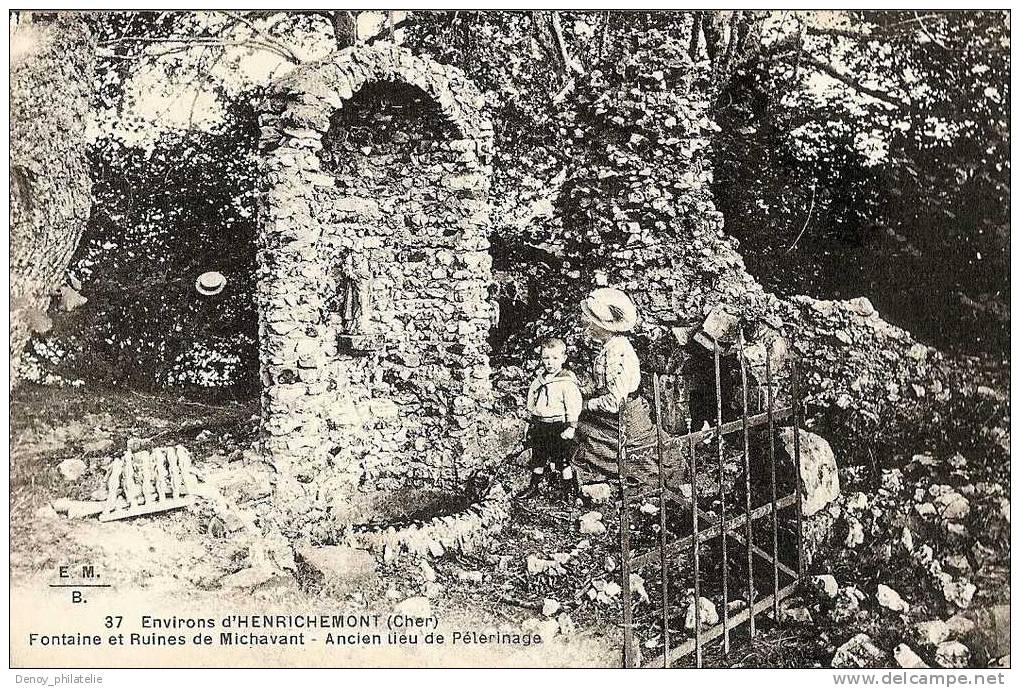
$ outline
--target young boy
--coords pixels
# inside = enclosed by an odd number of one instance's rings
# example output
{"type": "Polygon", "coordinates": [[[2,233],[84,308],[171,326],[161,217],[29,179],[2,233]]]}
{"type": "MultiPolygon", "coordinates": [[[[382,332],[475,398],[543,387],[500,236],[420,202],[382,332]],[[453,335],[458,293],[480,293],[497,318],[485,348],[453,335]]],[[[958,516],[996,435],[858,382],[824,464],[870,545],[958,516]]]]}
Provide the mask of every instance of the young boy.
{"type": "Polygon", "coordinates": [[[573,448],[573,439],[583,402],[578,380],[573,373],[563,368],[566,358],[566,347],[562,339],[550,338],[541,342],[540,349],[542,369],[530,386],[527,398],[527,409],[530,415],[530,422],[527,435],[527,446],[532,450],[530,485],[520,496],[529,497],[536,494],[547,471],[550,480],[561,479],[560,486],[567,493],[576,485],[569,461],[573,448]]]}

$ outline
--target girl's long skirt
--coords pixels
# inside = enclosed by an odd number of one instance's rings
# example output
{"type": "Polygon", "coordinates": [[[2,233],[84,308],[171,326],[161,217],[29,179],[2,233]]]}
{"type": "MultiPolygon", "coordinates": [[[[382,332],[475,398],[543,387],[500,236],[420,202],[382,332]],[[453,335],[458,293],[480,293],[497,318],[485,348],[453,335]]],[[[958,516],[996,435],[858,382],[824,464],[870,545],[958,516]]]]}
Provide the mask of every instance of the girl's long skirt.
{"type": "MultiPolygon", "coordinates": [[[[619,448],[620,414],[594,411],[584,411],[580,417],[577,430],[578,445],[573,461],[576,468],[580,470],[583,481],[603,480],[607,478],[616,478],[619,473],[618,452],[619,448]]],[[[648,402],[639,396],[626,404],[623,415],[626,426],[625,440],[628,446],[647,439],[654,430],[651,421],[648,402]]]]}

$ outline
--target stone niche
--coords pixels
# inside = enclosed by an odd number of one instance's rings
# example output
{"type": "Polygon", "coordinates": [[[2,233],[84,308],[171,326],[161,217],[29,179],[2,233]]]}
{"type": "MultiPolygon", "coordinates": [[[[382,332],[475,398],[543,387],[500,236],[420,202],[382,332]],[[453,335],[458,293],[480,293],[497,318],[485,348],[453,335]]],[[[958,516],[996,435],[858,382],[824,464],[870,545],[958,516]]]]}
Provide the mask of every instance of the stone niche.
{"type": "MultiPolygon", "coordinates": [[[[496,312],[490,297],[489,210],[488,196],[493,129],[481,113],[482,97],[460,72],[393,46],[347,48],[328,61],[300,67],[276,84],[260,115],[264,186],[259,209],[259,282],[258,287],[263,441],[277,475],[274,508],[283,530],[327,541],[330,527],[378,518],[374,494],[412,489],[456,491],[483,459],[475,448],[479,422],[492,403],[487,339],[496,312]]],[[[419,500],[420,493],[406,492],[405,500],[419,500]]]]}

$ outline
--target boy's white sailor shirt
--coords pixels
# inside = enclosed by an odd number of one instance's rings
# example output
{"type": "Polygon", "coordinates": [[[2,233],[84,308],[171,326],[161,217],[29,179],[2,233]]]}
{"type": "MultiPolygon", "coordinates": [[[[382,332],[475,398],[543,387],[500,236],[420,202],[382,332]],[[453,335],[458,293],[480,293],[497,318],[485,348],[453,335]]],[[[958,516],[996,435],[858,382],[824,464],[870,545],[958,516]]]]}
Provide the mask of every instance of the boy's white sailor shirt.
{"type": "Polygon", "coordinates": [[[583,406],[583,401],[578,380],[574,374],[567,370],[561,370],[553,375],[547,375],[544,371],[539,373],[530,386],[527,399],[527,409],[533,418],[546,422],[565,422],[571,425],[576,425],[583,406]]]}

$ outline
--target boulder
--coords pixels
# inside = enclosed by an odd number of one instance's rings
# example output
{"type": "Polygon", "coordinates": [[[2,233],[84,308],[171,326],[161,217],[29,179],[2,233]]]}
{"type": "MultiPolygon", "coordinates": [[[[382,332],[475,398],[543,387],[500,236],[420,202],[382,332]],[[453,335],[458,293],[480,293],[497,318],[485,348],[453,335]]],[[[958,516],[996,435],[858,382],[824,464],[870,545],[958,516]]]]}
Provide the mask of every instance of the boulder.
{"type": "Polygon", "coordinates": [[[957,520],[965,518],[970,512],[969,500],[961,494],[955,491],[950,491],[940,495],[935,500],[935,504],[938,512],[945,520],[957,520]]]}
{"type": "Polygon", "coordinates": [[[781,609],[780,616],[781,621],[788,621],[798,623],[809,623],[813,620],[809,609],[805,608],[807,607],[790,605],[791,606],[785,606],[781,609]]]}
{"type": "Polygon", "coordinates": [[[616,582],[604,579],[596,579],[591,582],[591,586],[587,592],[589,598],[603,604],[607,605],[612,604],[617,596],[621,593],[622,589],[616,582]]]}
{"type": "Polygon", "coordinates": [[[597,511],[591,511],[579,517],[579,525],[580,533],[584,534],[595,535],[601,534],[606,532],[606,528],[602,521],[603,515],[597,511]]]}
{"type": "Polygon", "coordinates": [[[433,539],[429,541],[428,546],[429,554],[434,557],[438,558],[442,557],[445,553],[445,549],[443,545],[438,541],[433,539]]]}
{"type": "Polygon", "coordinates": [[[87,465],[82,459],[67,459],[58,464],[58,470],[66,481],[71,482],[76,482],[83,476],[87,469],[87,465]]]}
{"type": "Polygon", "coordinates": [[[825,597],[831,599],[836,598],[839,592],[839,586],[833,575],[815,575],[812,579],[820,593],[825,597]]]}
{"type": "Polygon", "coordinates": [[[459,581],[473,583],[481,583],[483,580],[483,575],[481,571],[476,571],[461,569],[459,568],[454,571],[456,576],[459,581]]]}
{"type": "Polygon", "coordinates": [[[346,546],[330,546],[314,547],[309,546],[298,549],[297,553],[310,569],[322,575],[325,583],[331,585],[357,584],[375,580],[377,576],[375,557],[369,552],[346,546]]]}
{"type": "Polygon", "coordinates": [[[885,585],[881,584],[877,588],[876,599],[880,605],[895,612],[904,613],[909,612],[910,606],[895,590],[885,585]]]}
{"type": "Polygon", "coordinates": [[[969,665],[971,653],[969,648],[958,641],[948,641],[940,644],[936,651],[936,662],[940,667],[947,668],[964,668],[969,665]]]}
{"type": "Polygon", "coordinates": [[[950,634],[954,638],[959,639],[967,636],[974,630],[976,626],[975,622],[961,614],[956,614],[945,622],[947,629],[947,640],[950,634]]]}
{"type": "Polygon", "coordinates": [[[581,493],[595,503],[601,503],[608,502],[612,494],[612,487],[607,483],[594,483],[581,486],[581,493]]]}
{"type": "Polygon", "coordinates": [[[728,602],[726,606],[727,613],[731,617],[736,614],[741,612],[747,608],[747,603],[742,597],[728,602]]]}
{"type": "MultiPolygon", "coordinates": [[[[799,430],[801,463],[800,470],[804,492],[802,496],[802,512],[805,517],[813,516],[839,496],[840,492],[838,469],[831,447],[824,438],[804,430],[799,430]]],[[[784,449],[789,457],[795,457],[793,428],[783,428],[780,433],[784,449]]]]}
{"type": "Polygon", "coordinates": [[[894,658],[898,665],[903,668],[913,669],[922,668],[929,668],[927,664],[905,643],[900,643],[894,650],[894,658]]]}
{"type": "Polygon", "coordinates": [[[426,583],[436,582],[437,575],[433,567],[426,561],[422,561],[420,564],[420,570],[422,578],[426,583]]]}
{"type": "Polygon", "coordinates": [[[432,616],[432,610],[430,601],[426,597],[420,596],[416,596],[404,600],[396,605],[394,609],[395,613],[418,618],[426,618],[432,616]]]}
{"type": "Polygon", "coordinates": [[[907,552],[913,552],[914,544],[913,536],[911,530],[905,526],[902,531],[900,543],[907,552]]]}
{"type": "Polygon", "coordinates": [[[944,567],[957,573],[963,574],[968,572],[971,568],[968,560],[965,555],[950,555],[944,561],[944,567]]]}
{"type": "Polygon", "coordinates": [[[970,604],[976,591],[976,586],[965,580],[955,581],[950,578],[948,580],[944,580],[942,586],[942,591],[945,599],[958,607],[965,610],[970,604]]]}
{"type": "Polygon", "coordinates": [[[71,286],[64,286],[60,288],[59,301],[59,306],[61,310],[69,312],[72,311],[88,302],[87,298],[81,295],[81,293],[71,286]]]}
{"type": "Polygon", "coordinates": [[[922,643],[929,645],[937,645],[949,639],[951,630],[947,624],[939,619],[916,624],[914,627],[922,643]]]}
{"type": "MultiPolygon", "coordinates": [[[[700,618],[698,619],[702,627],[714,625],[719,622],[719,616],[715,604],[707,598],[701,597],[698,601],[700,618]]],[[[695,601],[692,599],[688,606],[685,621],[685,628],[688,630],[694,630],[696,621],[695,616],[695,601]]]]}
{"type": "Polygon", "coordinates": [[[713,339],[721,343],[730,343],[736,341],[739,327],[739,319],[725,310],[723,306],[717,306],[707,316],[698,335],[707,334],[708,338],[697,339],[711,350],[713,339]]]}
{"type": "Polygon", "coordinates": [[[544,616],[550,617],[556,615],[561,607],[560,603],[556,600],[551,598],[545,598],[543,602],[542,612],[544,616]]]}
{"type": "Polygon", "coordinates": [[[633,573],[630,574],[629,583],[631,594],[644,603],[648,603],[650,600],[644,585],[645,581],[639,574],[633,573]]]}
{"type": "Polygon", "coordinates": [[[849,668],[882,668],[887,664],[885,653],[873,644],[869,635],[861,633],[856,635],[837,649],[831,661],[831,667],[836,669],[849,668]]]}
{"type": "MultiPolygon", "coordinates": [[[[869,318],[878,312],[868,298],[864,297],[856,297],[846,302],[852,312],[861,317],[869,318]]],[[[912,347],[911,351],[915,350],[912,347]]],[[[921,345],[914,345],[916,347],[921,345]]]]}

